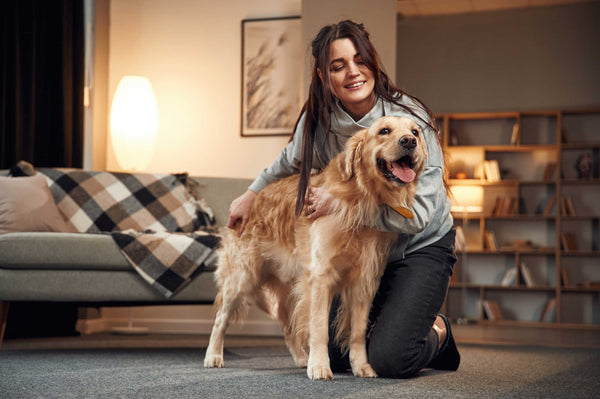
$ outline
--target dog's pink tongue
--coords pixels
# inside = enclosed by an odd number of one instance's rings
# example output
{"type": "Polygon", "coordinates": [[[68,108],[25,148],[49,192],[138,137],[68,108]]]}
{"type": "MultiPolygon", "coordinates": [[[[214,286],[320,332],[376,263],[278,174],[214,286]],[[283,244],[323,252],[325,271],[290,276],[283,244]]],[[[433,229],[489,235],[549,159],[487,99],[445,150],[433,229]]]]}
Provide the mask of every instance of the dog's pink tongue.
{"type": "Polygon", "coordinates": [[[390,164],[388,164],[388,168],[392,173],[396,177],[402,181],[406,183],[410,183],[415,179],[416,175],[415,171],[410,168],[403,163],[401,164],[397,162],[393,162],[390,164]]]}

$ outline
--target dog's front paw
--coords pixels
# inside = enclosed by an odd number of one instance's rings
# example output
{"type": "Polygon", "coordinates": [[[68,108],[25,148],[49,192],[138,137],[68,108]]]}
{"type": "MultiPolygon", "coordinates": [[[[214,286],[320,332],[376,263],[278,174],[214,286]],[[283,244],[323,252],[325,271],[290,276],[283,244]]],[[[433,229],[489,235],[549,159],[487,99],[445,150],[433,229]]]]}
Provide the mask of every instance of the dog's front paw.
{"type": "Polygon", "coordinates": [[[220,355],[211,355],[207,354],[205,357],[204,362],[204,367],[207,368],[222,368],[223,366],[223,357],[220,355]]]}
{"type": "Polygon", "coordinates": [[[365,364],[355,367],[352,368],[353,375],[356,377],[363,378],[373,378],[378,377],[377,373],[375,372],[369,363],[365,363],[365,364]]]}
{"type": "Polygon", "coordinates": [[[333,374],[330,368],[326,366],[318,365],[312,365],[307,368],[307,373],[308,377],[312,380],[333,380],[333,374]]]}

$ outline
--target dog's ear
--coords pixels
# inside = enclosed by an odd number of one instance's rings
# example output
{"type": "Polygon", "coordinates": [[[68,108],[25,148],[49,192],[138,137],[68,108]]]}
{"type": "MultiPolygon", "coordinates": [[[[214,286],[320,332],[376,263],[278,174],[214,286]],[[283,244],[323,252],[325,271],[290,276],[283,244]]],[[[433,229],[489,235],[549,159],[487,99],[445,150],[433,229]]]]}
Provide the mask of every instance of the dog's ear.
{"type": "Polygon", "coordinates": [[[366,130],[357,133],[347,141],[345,149],[345,153],[344,162],[341,169],[341,178],[346,181],[350,180],[354,175],[355,165],[361,161],[362,147],[364,142],[366,130]]]}

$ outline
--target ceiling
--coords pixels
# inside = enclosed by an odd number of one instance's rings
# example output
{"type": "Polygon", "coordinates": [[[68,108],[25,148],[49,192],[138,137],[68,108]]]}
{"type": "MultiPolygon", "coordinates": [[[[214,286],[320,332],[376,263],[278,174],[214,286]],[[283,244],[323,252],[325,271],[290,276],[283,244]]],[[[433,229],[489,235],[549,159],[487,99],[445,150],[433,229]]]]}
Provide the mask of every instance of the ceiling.
{"type": "Polygon", "coordinates": [[[569,4],[598,1],[599,0],[397,0],[397,13],[406,16],[444,15],[488,11],[547,6],[569,4]]]}

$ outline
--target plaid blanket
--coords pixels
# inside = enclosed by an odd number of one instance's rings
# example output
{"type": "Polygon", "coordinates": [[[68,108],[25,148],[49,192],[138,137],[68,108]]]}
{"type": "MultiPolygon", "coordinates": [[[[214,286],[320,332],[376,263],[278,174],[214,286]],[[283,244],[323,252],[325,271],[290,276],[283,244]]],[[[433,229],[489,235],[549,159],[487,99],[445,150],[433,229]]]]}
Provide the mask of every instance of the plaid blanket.
{"type": "Polygon", "coordinates": [[[203,201],[191,194],[195,191],[188,184],[187,174],[172,175],[168,174],[117,173],[71,169],[42,168],[37,171],[45,176],[58,208],[77,232],[93,233],[130,230],[137,231],[147,230],[177,232],[192,232],[200,227],[213,224],[214,218],[211,210],[203,201]]]}
{"type": "Polygon", "coordinates": [[[150,284],[166,297],[170,298],[192,280],[199,270],[199,266],[214,266],[216,259],[216,254],[214,250],[220,240],[214,235],[200,231],[185,234],[160,232],[147,234],[149,233],[129,232],[113,232],[111,235],[126,257],[138,273],[150,284]]]}
{"type": "MultiPolygon", "coordinates": [[[[220,240],[213,230],[214,218],[212,210],[198,194],[194,182],[185,174],[143,174],[100,172],[74,169],[41,168],[36,171],[45,176],[59,210],[67,219],[74,231],[85,233],[109,233],[121,250],[123,255],[140,275],[167,298],[172,297],[206,266],[212,266],[215,261],[215,248],[220,240]]],[[[11,169],[11,176],[32,175],[33,167],[22,162],[11,169]]]]}

